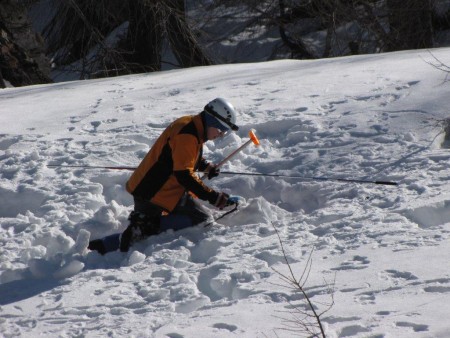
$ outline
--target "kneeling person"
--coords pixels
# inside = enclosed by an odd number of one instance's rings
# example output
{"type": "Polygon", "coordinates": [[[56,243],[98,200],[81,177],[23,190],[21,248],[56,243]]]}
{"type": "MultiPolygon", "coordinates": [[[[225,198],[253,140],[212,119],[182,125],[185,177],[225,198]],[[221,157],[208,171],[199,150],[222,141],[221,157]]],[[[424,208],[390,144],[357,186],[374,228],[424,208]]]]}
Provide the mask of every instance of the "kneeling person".
{"type": "MultiPolygon", "coordinates": [[[[207,104],[202,112],[196,115],[180,117],[169,125],[160,136],[137,168],[131,176],[126,185],[127,191],[134,197],[134,209],[129,218],[130,224],[122,235],[120,243],[120,250],[124,252],[128,251],[130,246],[137,241],[165,230],[160,219],[163,212],[167,212],[171,216],[182,216],[184,227],[200,224],[210,218],[207,209],[191,197],[191,193],[220,209],[230,204],[229,197],[226,193],[216,191],[205,185],[199,178],[195,171],[205,172],[210,180],[219,174],[219,169],[213,164],[206,161],[202,155],[204,142],[222,137],[230,130],[237,131],[235,108],[226,100],[222,98],[216,98],[207,104]]],[[[168,227],[177,229],[178,225],[174,224],[168,227]]]]}

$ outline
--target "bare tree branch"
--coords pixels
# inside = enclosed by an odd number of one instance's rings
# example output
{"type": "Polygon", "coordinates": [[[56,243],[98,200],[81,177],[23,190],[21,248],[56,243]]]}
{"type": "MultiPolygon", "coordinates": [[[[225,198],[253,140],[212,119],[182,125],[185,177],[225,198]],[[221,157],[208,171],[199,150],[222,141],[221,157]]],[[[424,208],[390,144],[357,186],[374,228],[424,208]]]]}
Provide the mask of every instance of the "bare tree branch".
{"type": "Polygon", "coordinates": [[[54,0],[56,14],[44,30],[48,42],[49,52],[54,55],[55,62],[64,66],[81,60],[78,67],[81,77],[108,76],[161,70],[164,41],[169,41],[172,50],[178,61],[180,67],[187,67],[212,64],[195,38],[195,34],[185,18],[184,0],[139,0],[133,1],[111,0],[54,0]]]}
{"type": "Polygon", "coordinates": [[[297,279],[289,261],[285,250],[284,245],[278,230],[272,223],[279,241],[282,253],[289,271],[288,275],[280,272],[280,271],[273,269],[280,277],[285,282],[292,288],[300,292],[304,298],[306,309],[302,309],[298,306],[291,304],[293,309],[294,313],[291,313],[292,319],[280,318],[284,320],[284,330],[295,332],[300,332],[306,334],[311,337],[320,337],[325,338],[325,331],[320,317],[330,310],[334,304],[333,288],[328,285],[328,291],[331,296],[331,301],[327,304],[321,304],[325,305],[325,309],[319,312],[316,306],[312,301],[311,298],[306,290],[305,285],[310,275],[313,261],[312,260],[312,256],[314,249],[312,249],[308,257],[303,271],[299,279],[297,279]]]}

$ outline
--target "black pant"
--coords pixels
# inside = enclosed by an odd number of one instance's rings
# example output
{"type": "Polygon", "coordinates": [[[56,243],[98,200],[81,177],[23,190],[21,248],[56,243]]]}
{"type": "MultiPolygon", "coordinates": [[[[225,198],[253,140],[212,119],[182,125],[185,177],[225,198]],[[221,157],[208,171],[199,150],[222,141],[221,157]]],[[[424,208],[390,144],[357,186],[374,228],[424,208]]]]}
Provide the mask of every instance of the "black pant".
{"type": "MultiPolygon", "coordinates": [[[[196,200],[192,198],[192,196],[188,194],[184,194],[170,215],[181,215],[189,217],[193,225],[199,224],[208,220],[210,216],[208,210],[196,200]]],[[[135,197],[134,200],[135,204],[134,211],[145,214],[149,219],[152,224],[159,226],[161,221],[160,217],[163,210],[162,208],[146,200],[139,197],[135,197]]]]}

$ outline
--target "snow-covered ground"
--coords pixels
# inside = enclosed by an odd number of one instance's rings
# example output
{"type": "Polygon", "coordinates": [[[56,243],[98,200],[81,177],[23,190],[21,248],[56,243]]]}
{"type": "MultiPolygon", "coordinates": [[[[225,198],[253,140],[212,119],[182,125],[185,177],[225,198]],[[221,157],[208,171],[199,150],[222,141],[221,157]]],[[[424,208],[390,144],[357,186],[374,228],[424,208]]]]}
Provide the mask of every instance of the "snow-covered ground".
{"type": "MultiPolygon", "coordinates": [[[[312,263],[305,289],[320,312],[334,299],[334,305],[321,317],[328,337],[449,337],[450,301],[450,150],[443,133],[444,120],[450,119],[447,76],[426,63],[434,59],[426,50],[310,61],[288,61],[214,66],[97,80],[0,90],[0,337],[292,337],[299,333],[286,330],[296,309],[305,310],[305,301],[298,291],[290,289],[277,272],[289,273],[275,228],[283,243],[287,258],[298,279],[304,271],[311,251],[312,263]],[[392,186],[254,176],[223,175],[208,183],[215,188],[247,198],[238,211],[207,228],[198,227],[176,232],[168,232],[139,243],[127,254],[115,252],[102,256],[85,249],[87,237],[97,238],[124,230],[133,201],[123,188],[130,172],[98,169],[52,168],[47,165],[137,165],[162,130],[176,117],[200,112],[206,102],[218,96],[227,98],[238,108],[240,131],[205,147],[206,157],[217,162],[248,139],[248,131],[254,127],[262,146],[250,146],[224,166],[224,170],[335,178],[396,181],[400,186],[392,186]]],[[[450,65],[450,49],[437,49],[432,54],[450,65]]]]}

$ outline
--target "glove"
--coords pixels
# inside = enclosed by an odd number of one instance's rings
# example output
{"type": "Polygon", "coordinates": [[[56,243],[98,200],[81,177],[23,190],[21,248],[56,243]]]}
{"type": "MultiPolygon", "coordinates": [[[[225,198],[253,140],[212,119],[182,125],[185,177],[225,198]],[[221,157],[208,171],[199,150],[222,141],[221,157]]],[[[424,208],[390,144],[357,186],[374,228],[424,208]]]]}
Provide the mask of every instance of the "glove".
{"type": "Polygon", "coordinates": [[[220,172],[220,168],[213,164],[209,164],[205,171],[209,180],[213,178],[218,176],[220,172]]]}
{"type": "Polygon", "coordinates": [[[225,193],[221,192],[222,193],[219,193],[217,198],[215,202],[210,204],[214,204],[213,205],[221,210],[225,207],[230,205],[231,204],[227,204],[229,199],[229,195],[225,193]]]}
{"type": "Polygon", "coordinates": [[[230,206],[236,204],[238,204],[240,202],[241,198],[238,196],[229,196],[226,203],[226,206],[230,206]]]}

